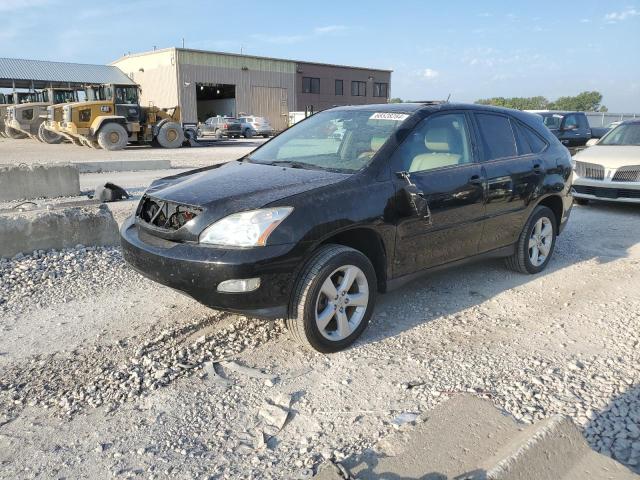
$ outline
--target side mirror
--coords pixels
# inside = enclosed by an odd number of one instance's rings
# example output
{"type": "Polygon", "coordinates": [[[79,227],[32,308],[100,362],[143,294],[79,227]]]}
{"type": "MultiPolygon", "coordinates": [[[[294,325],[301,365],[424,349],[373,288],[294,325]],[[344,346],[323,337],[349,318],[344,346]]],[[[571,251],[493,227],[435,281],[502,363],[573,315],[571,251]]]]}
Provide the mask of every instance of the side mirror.
{"type": "Polygon", "coordinates": [[[587,141],[586,146],[588,147],[596,145],[598,143],[599,139],[595,138],[592,138],[587,141]]]}
{"type": "Polygon", "coordinates": [[[429,207],[428,202],[424,197],[423,193],[410,179],[408,172],[401,171],[403,172],[397,172],[396,175],[408,183],[403,187],[402,192],[408,210],[413,214],[428,221],[431,225],[431,213],[429,207]]]}

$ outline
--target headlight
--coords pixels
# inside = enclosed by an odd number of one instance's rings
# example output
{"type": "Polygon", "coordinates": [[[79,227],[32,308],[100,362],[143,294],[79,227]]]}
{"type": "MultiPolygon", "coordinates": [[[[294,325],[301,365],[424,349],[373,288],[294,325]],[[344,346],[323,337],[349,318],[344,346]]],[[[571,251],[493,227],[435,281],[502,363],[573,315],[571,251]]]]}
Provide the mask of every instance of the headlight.
{"type": "Polygon", "coordinates": [[[223,246],[243,247],[264,246],[269,236],[284,219],[293,211],[293,207],[278,207],[237,213],[226,217],[206,228],[199,236],[199,243],[223,246]]]}

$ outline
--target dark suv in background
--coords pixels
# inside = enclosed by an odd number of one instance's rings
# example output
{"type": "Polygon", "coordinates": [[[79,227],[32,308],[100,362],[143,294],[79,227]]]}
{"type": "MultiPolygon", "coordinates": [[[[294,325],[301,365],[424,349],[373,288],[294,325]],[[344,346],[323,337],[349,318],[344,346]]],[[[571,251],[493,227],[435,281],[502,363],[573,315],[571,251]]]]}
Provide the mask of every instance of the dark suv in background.
{"type": "Polygon", "coordinates": [[[582,112],[569,112],[552,111],[538,113],[542,118],[545,125],[560,141],[564,145],[570,150],[572,154],[579,148],[585,146],[588,141],[592,138],[592,131],[589,125],[586,115],[582,112]]]}
{"type": "Polygon", "coordinates": [[[426,103],[340,107],[320,112],[298,123],[240,160],[204,168],[155,181],[144,194],[134,215],[120,229],[125,260],[147,277],[176,289],[213,308],[272,318],[284,317],[294,336],[303,344],[324,352],[337,351],[349,345],[364,331],[375,306],[377,292],[385,292],[428,271],[480,257],[505,257],[508,268],[535,275],[548,265],[558,236],[567,222],[572,204],[570,185],[572,171],[570,154],[534,114],[477,105],[426,103]]]}

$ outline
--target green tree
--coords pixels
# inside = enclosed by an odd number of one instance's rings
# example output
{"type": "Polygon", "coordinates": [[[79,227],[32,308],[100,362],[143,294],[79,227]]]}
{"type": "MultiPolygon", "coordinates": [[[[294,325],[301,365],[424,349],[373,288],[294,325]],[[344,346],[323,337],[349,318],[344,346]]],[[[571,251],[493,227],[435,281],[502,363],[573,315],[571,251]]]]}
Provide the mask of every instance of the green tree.
{"type": "Polygon", "coordinates": [[[549,102],[544,96],[536,96],[534,97],[513,97],[509,98],[501,97],[496,97],[485,99],[481,99],[476,101],[477,104],[490,105],[522,110],[533,110],[548,109],[549,102]]]}
{"type": "Polygon", "coordinates": [[[567,96],[558,98],[549,109],[560,110],[569,110],[593,112],[596,111],[603,111],[602,108],[607,108],[600,104],[603,97],[601,93],[597,91],[584,91],[575,96],[567,96]]]}
{"type": "Polygon", "coordinates": [[[401,98],[395,97],[396,98],[391,98],[389,101],[389,103],[403,103],[403,100],[401,98]]]}

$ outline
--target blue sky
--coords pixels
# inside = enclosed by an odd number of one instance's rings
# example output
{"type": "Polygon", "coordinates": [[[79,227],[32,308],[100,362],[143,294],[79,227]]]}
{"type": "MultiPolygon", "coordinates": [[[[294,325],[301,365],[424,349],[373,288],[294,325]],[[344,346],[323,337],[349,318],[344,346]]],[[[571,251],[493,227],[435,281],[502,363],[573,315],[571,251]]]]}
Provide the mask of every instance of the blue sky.
{"type": "Polygon", "coordinates": [[[180,45],[183,37],[189,48],[248,53],[258,55],[393,69],[392,95],[407,99],[441,99],[450,95],[454,101],[471,101],[488,96],[524,96],[543,95],[552,100],[559,96],[572,95],[584,90],[600,90],[604,95],[603,103],[612,111],[640,112],[640,2],[584,0],[580,2],[541,1],[521,3],[502,1],[462,2],[401,1],[262,1],[222,2],[145,0],[88,2],[57,0],[0,0],[0,56],[96,63],[108,63],[127,53],[180,45]]]}

